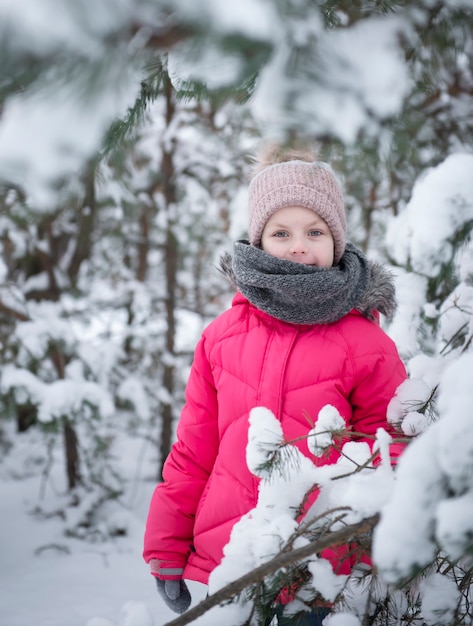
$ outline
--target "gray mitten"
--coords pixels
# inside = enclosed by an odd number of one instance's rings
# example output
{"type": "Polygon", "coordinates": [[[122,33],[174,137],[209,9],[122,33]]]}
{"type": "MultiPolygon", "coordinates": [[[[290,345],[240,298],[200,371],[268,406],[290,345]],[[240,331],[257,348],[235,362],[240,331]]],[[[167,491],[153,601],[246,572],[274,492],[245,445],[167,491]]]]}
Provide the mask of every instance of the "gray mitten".
{"type": "Polygon", "coordinates": [[[163,580],[156,577],[156,582],[159,593],[167,606],[173,611],[179,614],[184,613],[189,607],[191,603],[191,595],[184,580],[163,580]]]}

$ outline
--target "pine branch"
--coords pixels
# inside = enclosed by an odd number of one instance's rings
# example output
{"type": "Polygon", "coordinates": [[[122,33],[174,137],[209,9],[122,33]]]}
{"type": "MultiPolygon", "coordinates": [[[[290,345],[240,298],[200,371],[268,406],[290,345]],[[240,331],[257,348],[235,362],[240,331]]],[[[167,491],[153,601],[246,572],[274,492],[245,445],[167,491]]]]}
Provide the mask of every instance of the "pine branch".
{"type": "Polygon", "coordinates": [[[300,537],[312,532],[316,529],[318,533],[317,537],[312,540],[315,541],[319,541],[322,537],[332,532],[331,527],[335,524],[342,522],[348,512],[352,510],[351,507],[345,506],[330,509],[315,517],[308,520],[305,519],[301,521],[298,527],[293,533],[286,544],[280,552],[290,552],[295,541],[300,537]],[[323,520],[326,522],[323,528],[317,525],[323,520]],[[334,517],[330,516],[337,515],[334,517]]]}
{"type": "Polygon", "coordinates": [[[123,119],[117,120],[111,125],[105,138],[103,144],[102,158],[106,157],[114,150],[123,145],[126,140],[131,139],[136,136],[137,131],[144,118],[148,106],[154,102],[163,90],[164,70],[160,62],[156,61],[153,73],[149,78],[141,83],[140,93],[132,107],[129,108],[123,119]]]}
{"type": "Polygon", "coordinates": [[[178,101],[191,102],[203,102],[205,101],[212,102],[214,107],[218,108],[228,101],[232,101],[242,105],[246,103],[254,93],[257,75],[255,73],[239,83],[232,85],[211,89],[204,83],[196,80],[191,80],[183,81],[176,91],[176,98],[178,101]]]}
{"type": "Polygon", "coordinates": [[[212,608],[234,598],[252,584],[259,582],[265,577],[273,574],[279,570],[290,566],[327,548],[347,543],[355,536],[372,531],[379,521],[379,515],[377,514],[357,523],[334,532],[329,535],[308,544],[289,553],[280,553],[272,559],[225,586],[179,617],[165,624],[164,626],[184,626],[203,615],[212,608]]]}

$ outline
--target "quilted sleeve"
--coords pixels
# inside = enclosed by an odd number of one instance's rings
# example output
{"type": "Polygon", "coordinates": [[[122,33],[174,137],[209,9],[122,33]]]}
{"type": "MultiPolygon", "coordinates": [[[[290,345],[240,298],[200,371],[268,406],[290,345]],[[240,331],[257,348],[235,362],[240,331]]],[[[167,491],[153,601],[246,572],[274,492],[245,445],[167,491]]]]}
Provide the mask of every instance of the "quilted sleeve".
{"type": "Polygon", "coordinates": [[[170,578],[179,577],[190,553],[193,536],[194,519],[197,507],[213,466],[218,450],[217,396],[203,337],[196,347],[194,359],[186,389],[186,403],[181,414],[177,430],[177,439],[164,465],[163,472],[163,482],[158,484],[152,496],[146,525],[143,554],[145,561],[150,563],[152,574],[162,578],[170,578]]]}
{"type": "MultiPolygon", "coordinates": [[[[363,349],[353,355],[354,383],[349,399],[353,409],[351,424],[353,432],[362,434],[356,440],[366,440],[371,446],[373,442],[372,436],[376,435],[377,428],[382,427],[394,437],[400,436],[388,422],[386,417],[387,407],[397,388],[407,377],[405,366],[400,358],[393,341],[377,326],[370,339],[366,334],[363,349]]],[[[394,463],[405,447],[405,443],[392,443],[390,449],[391,457],[394,463]]]]}

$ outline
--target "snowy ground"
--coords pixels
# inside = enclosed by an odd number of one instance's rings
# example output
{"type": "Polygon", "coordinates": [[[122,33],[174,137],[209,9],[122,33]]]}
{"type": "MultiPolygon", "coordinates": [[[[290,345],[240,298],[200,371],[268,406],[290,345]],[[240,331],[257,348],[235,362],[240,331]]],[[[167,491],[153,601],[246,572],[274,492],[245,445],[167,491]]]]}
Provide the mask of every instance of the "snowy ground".
{"type": "MultiPolygon", "coordinates": [[[[64,536],[64,521],[57,517],[38,519],[31,511],[45,500],[40,498],[41,486],[41,472],[27,478],[13,478],[3,465],[0,477],[0,626],[161,626],[176,617],[160,600],[153,580],[141,556],[144,525],[150,496],[154,486],[152,480],[140,483],[139,492],[134,491],[133,507],[126,511],[128,535],[112,542],[90,543],[64,536]]],[[[196,601],[203,595],[204,587],[199,585],[191,588],[196,601]]]]}

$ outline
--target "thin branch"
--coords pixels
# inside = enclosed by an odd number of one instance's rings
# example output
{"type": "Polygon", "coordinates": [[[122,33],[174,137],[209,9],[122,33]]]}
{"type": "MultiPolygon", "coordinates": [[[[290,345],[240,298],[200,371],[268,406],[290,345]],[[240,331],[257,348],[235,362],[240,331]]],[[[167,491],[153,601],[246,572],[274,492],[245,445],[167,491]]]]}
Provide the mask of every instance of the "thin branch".
{"type": "Polygon", "coordinates": [[[280,553],[272,559],[230,583],[205,599],[186,613],[167,623],[163,626],[184,626],[203,615],[212,608],[229,600],[239,594],[252,584],[256,583],[279,570],[290,566],[297,562],[307,558],[318,552],[330,547],[343,544],[350,541],[353,536],[371,531],[379,521],[379,515],[377,514],[357,523],[336,531],[325,537],[312,542],[289,553],[280,553]]]}
{"type": "Polygon", "coordinates": [[[4,313],[6,316],[11,317],[19,321],[27,321],[30,319],[28,315],[12,307],[7,304],[0,298],[0,313],[4,313]]]}

